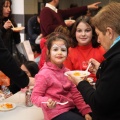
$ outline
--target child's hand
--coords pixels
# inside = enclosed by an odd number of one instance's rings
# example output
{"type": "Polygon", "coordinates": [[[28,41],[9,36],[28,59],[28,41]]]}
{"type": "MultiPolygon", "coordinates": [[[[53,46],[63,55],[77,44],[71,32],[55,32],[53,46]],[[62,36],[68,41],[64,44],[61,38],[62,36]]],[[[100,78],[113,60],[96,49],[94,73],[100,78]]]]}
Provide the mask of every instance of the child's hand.
{"type": "Polygon", "coordinates": [[[92,120],[92,117],[88,114],[85,115],[85,120],[92,120]]]}
{"type": "Polygon", "coordinates": [[[56,101],[51,100],[53,99],[48,99],[47,103],[47,107],[51,109],[56,107],[56,101]]]}

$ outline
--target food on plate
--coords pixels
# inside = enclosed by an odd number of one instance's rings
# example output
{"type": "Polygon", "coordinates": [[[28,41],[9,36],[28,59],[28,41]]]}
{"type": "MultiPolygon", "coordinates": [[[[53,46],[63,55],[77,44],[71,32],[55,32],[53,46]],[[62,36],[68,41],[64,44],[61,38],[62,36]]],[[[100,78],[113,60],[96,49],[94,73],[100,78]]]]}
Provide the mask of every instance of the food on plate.
{"type": "Polygon", "coordinates": [[[76,76],[80,76],[80,73],[78,72],[74,72],[73,75],[76,76]]]}
{"type": "Polygon", "coordinates": [[[75,76],[82,77],[88,76],[90,73],[85,71],[73,71],[73,75],[75,76]]]}
{"type": "Polygon", "coordinates": [[[90,75],[90,72],[86,71],[78,70],[74,70],[76,71],[69,71],[65,72],[65,75],[68,76],[68,74],[71,74],[77,77],[86,77],[90,75]]]}
{"type": "Polygon", "coordinates": [[[18,32],[26,28],[24,27],[12,27],[14,28],[10,28],[15,32],[18,32]]]}
{"type": "Polygon", "coordinates": [[[13,106],[11,103],[4,103],[0,105],[0,108],[10,109],[14,107],[13,106]]]}

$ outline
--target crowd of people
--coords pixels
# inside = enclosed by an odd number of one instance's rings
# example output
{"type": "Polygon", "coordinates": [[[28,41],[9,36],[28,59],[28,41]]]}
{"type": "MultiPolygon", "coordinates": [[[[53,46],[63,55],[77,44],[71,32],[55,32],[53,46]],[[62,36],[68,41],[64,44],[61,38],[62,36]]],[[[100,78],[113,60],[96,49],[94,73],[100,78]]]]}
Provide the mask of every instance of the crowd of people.
{"type": "MultiPolygon", "coordinates": [[[[21,42],[20,33],[13,30],[12,27],[17,25],[12,14],[12,8],[11,10],[12,0],[0,0],[0,59],[0,70],[8,79],[7,87],[12,95],[22,89],[32,85],[33,89],[31,97],[32,102],[37,106],[42,108],[44,115],[44,120],[74,120],[120,120],[120,107],[119,103],[120,97],[118,93],[119,89],[119,85],[120,57],[120,53],[119,49],[120,45],[120,3],[116,2],[111,2],[105,6],[99,9],[100,3],[102,2],[98,2],[85,6],[80,6],[76,5],[64,10],[58,9],[59,0],[45,0],[46,2],[45,6],[38,14],[33,16],[28,20],[27,29],[29,36],[29,40],[36,59],[38,57],[39,60],[31,61],[26,60],[22,61],[14,56],[14,47],[21,42]],[[90,75],[86,77],[77,77],[69,73],[65,76],[65,72],[69,71],[80,70],[85,71],[87,68],[89,63],[92,63],[89,69],[90,75]],[[65,22],[65,19],[71,18],[71,16],[75,18],[75,22],[65,22]],[[97,10],[93,17],[87,14],[92,10],[97,10]],[[89,78],[93,79],[94,84],[95,82],[95,87],[92,86],[88,81],[89,78]],[[58,105],[57,102],[66,102],[67,100],[68,104],[62,105],[58,105]]],[[[4,86],[6,85],[6,81],[0,77],[0,87],[4,86]]]]}

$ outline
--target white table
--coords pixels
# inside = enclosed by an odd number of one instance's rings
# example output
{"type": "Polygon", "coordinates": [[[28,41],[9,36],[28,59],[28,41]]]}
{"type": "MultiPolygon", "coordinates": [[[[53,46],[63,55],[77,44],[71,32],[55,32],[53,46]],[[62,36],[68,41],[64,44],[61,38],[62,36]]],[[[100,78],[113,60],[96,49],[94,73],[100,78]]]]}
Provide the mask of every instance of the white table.
{"type": "Polygon", "coordinates": [[[26,107],[25,104],[25,93],[21,92],[19,92],[15,94],[1,102],[11,102],[16,104],[16,108],[12,110],[4,112],[0,111],[0,120],[44,120],[43,113],[42,114],[42,109],[35,106],[30,107],[26,107]]]}

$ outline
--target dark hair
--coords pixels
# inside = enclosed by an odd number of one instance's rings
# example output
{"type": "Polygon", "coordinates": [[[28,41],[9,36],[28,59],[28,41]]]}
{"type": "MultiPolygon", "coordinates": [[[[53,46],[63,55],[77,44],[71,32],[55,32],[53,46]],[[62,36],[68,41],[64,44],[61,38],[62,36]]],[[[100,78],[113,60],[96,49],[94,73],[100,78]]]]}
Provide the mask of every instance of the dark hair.
{"type": "Polygon", "coordinates": [[[95,48],[100,46],[100,45],[97,41],[97,35],[96,35],[94,27],[91,25],[90,21],[90,17],[86,16],[82,16],[78,18],[77,19],[73,26],[71,33],[72,40],[71,47],[76,47],[78,45],[78,41],[76,39],[76,33],[75,35],[76,29],[77,27],[80,22],[88,23],[92,28],[92,38],[91,43],[92,41],[92,46],[95,48]]]}
{"type": "Polygon", "coordinates": [[[44,0],[44,3],[48,3],[54,1],[52,0],[44,0]]]}
{"type": "Polygon", "coordinates": [[[27,68],[31,75],[31,77],[33,77],[38,73],[39,69],[39,68],[36,62],[32,61],[28,61],[24,63],[25,67],[27,68]]]}
{"type": "MultiPolygon", "coordinates": [[[[10,9],[11,9],[12,1],[10,0],[0,0],[0,27],[3,26],[3,8],[5,4],[6,1],[10,2],[10,9]]],[[[4,17],[5,21],[9,19],[11,20],[14,26],[16,26],[16,24],[13,18],[12,14],[12,10],[11,10],[9,16],[6,18],[5,19],[4,17]]]]}
{"type": "Polygon", "coordinates": [[[71,3],[70,6],[70,8],[77,7],[78,7],[78,4],[74,3],[71,3]]]}
{"type": "Polygon", "coordinates": [[[47,61],[49,60],[50,50],[52,46],[52,43],[53,41],[62,40],[65,42],[65,45],[67,49],[67,54],[68,52],[69,44],[68,39],[69,41],[69,37],[68,37],[64,34],[60,32],[52,32],[47,38],[47,40],[46,45],[48,50],[47,61]]]}

